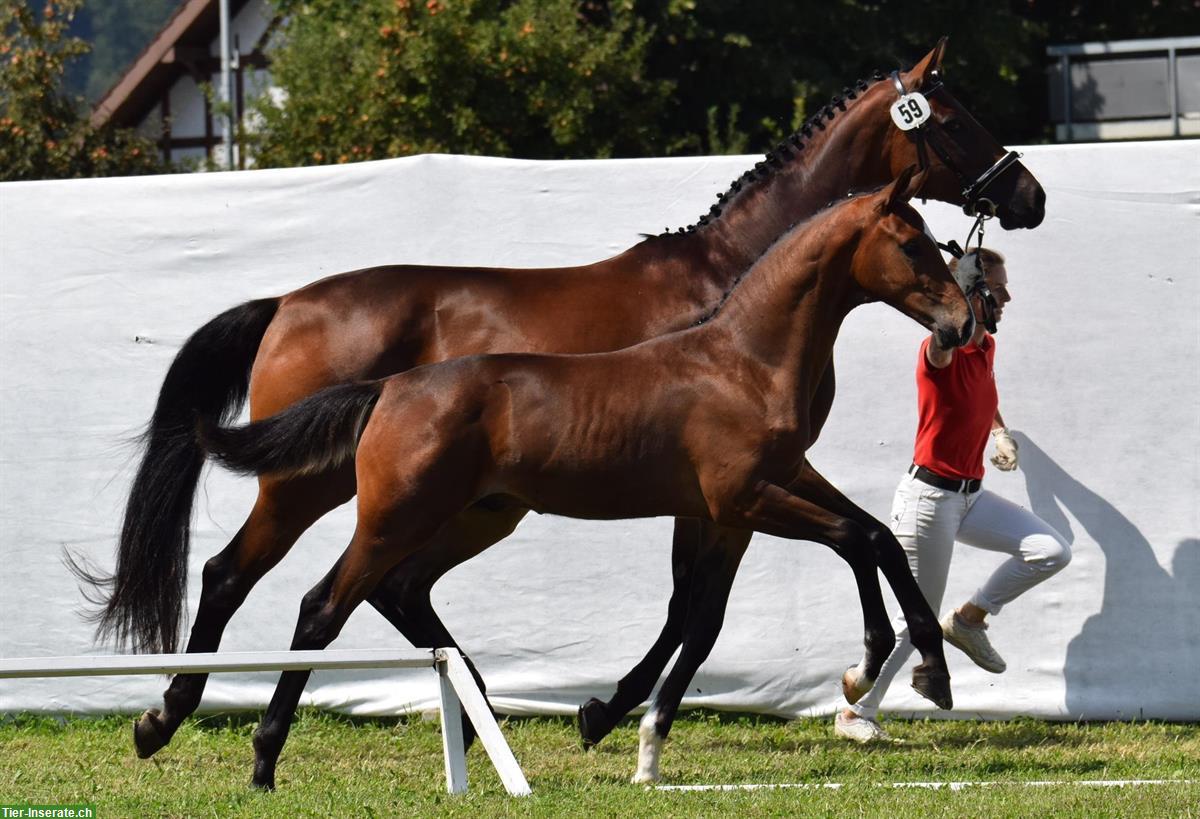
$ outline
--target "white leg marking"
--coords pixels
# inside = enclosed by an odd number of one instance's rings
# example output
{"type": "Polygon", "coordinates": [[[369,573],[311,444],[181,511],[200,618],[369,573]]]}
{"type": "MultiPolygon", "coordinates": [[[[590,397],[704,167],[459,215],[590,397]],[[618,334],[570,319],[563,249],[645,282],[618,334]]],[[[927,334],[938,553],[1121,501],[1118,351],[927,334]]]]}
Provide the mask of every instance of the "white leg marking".
{"type": "Polygon", "coordinates": [[[638,764],[637,770],[631,781],[635,784],[648,784],[660,781],[659,764],[662,746],[662,740],[657,733],[655,726],[656,712],[653,708],[644,715],[639,725],[639,741],[638,764]]]}

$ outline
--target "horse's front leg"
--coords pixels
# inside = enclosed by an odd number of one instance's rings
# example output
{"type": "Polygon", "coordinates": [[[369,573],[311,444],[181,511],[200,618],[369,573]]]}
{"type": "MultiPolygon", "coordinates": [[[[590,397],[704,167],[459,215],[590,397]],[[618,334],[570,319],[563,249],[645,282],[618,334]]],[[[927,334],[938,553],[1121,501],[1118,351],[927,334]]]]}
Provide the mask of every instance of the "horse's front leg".
{"type": "Polygon", "coordinates": [[[753,533],[749,530],[733,529],[706,524],[702,529],[687,591],[686,610],[680,654],[639,725],[639,745],[638,766],[632,781],[637,784],[658,781],[662,745],[668,735],[683,696],[699,667],[709,655],[721,628],[732,583],[753,533]]]}
{"type": "Polygon", "coordinates": [[[672,593],[668,605],[667,619],[658,638],[642,660],[619,681],[615,694],[607,703],[595,697],[589,700],[578,710],[578,728],[585,748],[592,747],[610,733],[614,726],[633,709],[649,697],[661,673],[682,641],[696,562],[705,546],[711,547],[716,541],[712,523],[692,518],[677,518],[675,524],[672,551],[672,593]]]}
{"type": "Polygon", "coordinates": [[[756,530],[786,538],[812,540],[827,545],[847,561],[856,573],[867,630],[867,654],[857,670],[844,677],[842,684],[859,697],[871,687],[862,680],[862,676],[872,683],[894,642],[894,631],[888,622],[877,582],[870,579],[876,565],[883,572],[905,615],[912,643],[922,655],[922,662],[913,671],[913,689],[945,710],[952,708],[949,674],[945,662],[941,630],[936,617],[913,578],[902,548],[887,527],[850,502],[807,464],[799,480],[788,489],[767,483],[759,487],[744,516],[756,530]]]}

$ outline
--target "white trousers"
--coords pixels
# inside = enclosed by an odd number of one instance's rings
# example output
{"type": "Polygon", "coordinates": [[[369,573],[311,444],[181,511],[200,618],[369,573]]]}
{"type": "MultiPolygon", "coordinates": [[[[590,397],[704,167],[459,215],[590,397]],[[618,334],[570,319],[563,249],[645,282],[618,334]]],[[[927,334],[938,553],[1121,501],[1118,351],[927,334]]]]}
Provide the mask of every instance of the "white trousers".
{"type": "MultiPolygon", "coordinates": [[[[968,601],[993,615],[1019,595],[1063,569],[1071,559],[1070,547],[1061,534],[1031,512],[986,490],[965,494],[939,489],[906,474],[901,480],[894,496],[890,526],[906,553],[914,578],[935,613],[940,611],[955,541],[980,548],[1010,555],[968,601]]],[[[902,614],[892,622],[897,633],[897,646],[888,657],[872,690],[850,709],[861,716],[874,718],[891,681],[914,652],[902,614]]]]}

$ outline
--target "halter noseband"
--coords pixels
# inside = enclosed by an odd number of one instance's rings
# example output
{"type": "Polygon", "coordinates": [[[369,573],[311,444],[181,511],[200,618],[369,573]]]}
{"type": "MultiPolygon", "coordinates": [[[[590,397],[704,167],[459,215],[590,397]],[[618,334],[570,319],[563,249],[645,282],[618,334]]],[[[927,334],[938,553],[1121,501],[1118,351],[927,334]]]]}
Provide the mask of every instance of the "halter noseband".
{"type": "MultiPolygon", "coordinates": [[[[922,172],[929,167],[926,146],[932,149],[943,163],[958,179],[965,202],[963,212],[970,216],[995,216],[996,204],[984,195],[987,188],[1022,156],[1017,151],[1010,151],[973,179],[964,173],[941,142],[940,132],[926,128],[928,120],[907,132],[916,144],[919,165],[922,172]]],[[[890,79],[901,97],[908,95],[897,69],[890,73],[890,79]]],[[[924,95],[930,96],[944,88],[940,78],[924,95]]]]}

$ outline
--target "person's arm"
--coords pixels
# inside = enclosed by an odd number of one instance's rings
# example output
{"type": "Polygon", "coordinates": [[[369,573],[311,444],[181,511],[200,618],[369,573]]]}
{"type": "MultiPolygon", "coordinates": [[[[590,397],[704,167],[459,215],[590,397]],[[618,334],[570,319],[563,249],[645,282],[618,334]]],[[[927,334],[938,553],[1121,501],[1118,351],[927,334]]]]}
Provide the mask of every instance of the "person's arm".
{"type": "Polygon", "coordinates": [[[992,434],[995,435],[998,429],[1005,429],[1006,425],[1000,412],[999,408],[996,409],[991,429],[992,434]]]}
{"type": "Polygon", "coordinates": [[[1011,471],[1017,469],[1018,459],[1018,445],[1011,435],[998,408],[997,409],[992,424],[991,435],[995,445],[995,452],[990,459],[991,463],[1002,471],[1011,471]]]}
{"type": "Polygon", "coordinates": [[[955,349],[954,347],[944,348],[939,345],[937,334],[931,334],[929,343],[926,348],[926,360],[934,369],[942,369],[948,366],[952,362],[955,349]]]}

